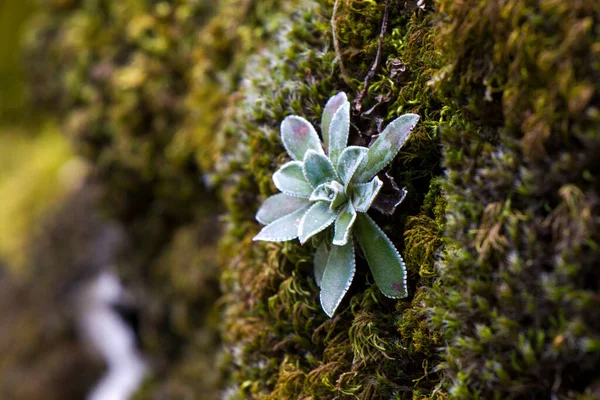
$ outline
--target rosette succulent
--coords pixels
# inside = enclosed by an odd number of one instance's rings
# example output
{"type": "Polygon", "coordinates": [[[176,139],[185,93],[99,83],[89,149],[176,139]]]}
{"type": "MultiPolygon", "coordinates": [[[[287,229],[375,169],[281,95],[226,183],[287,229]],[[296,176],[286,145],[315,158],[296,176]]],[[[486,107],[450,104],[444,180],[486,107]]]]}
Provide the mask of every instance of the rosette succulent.
{"type": "Polygon", "coordinates": [[[376,283],[384,295],[393,298],[407,297],[406,272],[403,260],[391,241],[366,213],[373,203],[384,183],[375,175],[391,162],[405,142],[419,119],[416,114],[405,114],[390,123],[383,131],[371,147],[347,146],[350,123],[350,105],[345,94],[340,92],[328,101],[323,112],[321,124],[323,143],[312,125],[300,116],[287,116],[281,124],[281,139],[287,152],[293,160],[284,164],[273,175],[274,185],[282,192],[268,198],[257,212],[256,219],[265,226],[253,240],[277,242],[297,239],[303,244],[323,231],[314,258],[315,279],[321,290],[320,299],[323,309],[328,316],[332,316],[351,284],[355,271],[355,252],[353,236],[360,247],[369,265],[376,283]]]}

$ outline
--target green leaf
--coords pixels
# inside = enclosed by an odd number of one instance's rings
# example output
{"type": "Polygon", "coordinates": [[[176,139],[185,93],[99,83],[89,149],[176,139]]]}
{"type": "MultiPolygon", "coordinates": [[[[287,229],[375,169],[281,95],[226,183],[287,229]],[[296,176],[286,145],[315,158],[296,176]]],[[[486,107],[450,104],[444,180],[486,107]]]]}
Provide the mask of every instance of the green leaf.
{"type": "Polygon", "coordinates": [[[328,260],[330,251],[326,242],[324,240],[317,248],[314,257],[314,275],[316,284],[320,287],[321,280],[328,260]]]}
{"type": "Polygon", "coordinates": [[[348,139],[350,122],[350,103],[346,102],[337,110],[332,119],[329,129],[329,142],[328,151],[329,157],[334,166],[338,164],[338,160],[341,154],[346,147],[348,139]]]}
{"type": "Polygon", "coordinates": [[[334,168],[329,159],[326,155],[318,153],[313,150],[308,150],[305,155],[303,168],[304,176],[314,189],[315,188],[324,183],[330,182],[338,178],[334,168]]]}
{"type": "Polygon", "coordinates": [[[351,233],[352,227],[355,221],[357,213],[351,203],[347,202],[345,206],[337,217],[335,221],[334,228],[334,237],[332,243],[337,246],[342,246],[346,244],[351,237],[351,233]]]}
{"type": "Polygon", "coordinates": [[[383,294],[388,297],[395,298],[403,298],[407,296],[406,270],[402,258],[391,241],[367,214],[358,214],[353,229],[354,234],[358,241],[366,258],[376,283],[383,294]]]}
{"type": "Polygon", "coordinates": [[[408,138],[419,120],[419,116],[415,114],[406,114],[401,116],[389,124],[379,136],[373,145],[369,148],[365,165],[360,167],[359,171],[354,175],[354,182],[366,182],[370,180],[380,171],[391,162],[408,138]]]}
{"type": "Polygon", "coordinates": [[[310,203],[307,199],[287,195],[283,193],[278,193],[266,199],[264,203],[261,206],[256,215],[257,221],[266,225],[284,216],[294,212],[310,203]]]}
{"type": "Polygon", "coordinates": [[[311,206],[311,207],[302,218],[299,227],[299,241],[303,244],[312,236],[322,231],[332,224],[338,214],[329,210],[329,203],[320,201],[311,206]]]}
{"type": "Polygon", "coordinates": [[[338,181],[334,181],[330,183],[331,190],[333,190],[333,194],[330,205],[330,210],[335,211],[343,204],[347,201],[347,197],[345,193],[344,188],[338,181]]]}
{"type": "Polygon", "coordinates": [[[329,135],[330,125],[333,118],[336,112],[343,104],[348,103],[347,97],[344,92],[339,92],[339,93],[330,98],[326,104],[322,115],[321,126],[323,140],[326,149],[329,145],[329,135]]]}
{"type": "Polygon", "coordinates": [[[297,197],[308,198],[313,190],[310,184],[307,182],[302,169],[302,162],[296,161],[292,161],[285,164],[277,171],[273,175],[273,181],[276,187],[282,192],[288,195],[297,197]]]}
{"type": "Polygon", "coordinates": [[[292,213],[278,219],[263,228],[253,239],[255,241],[259,241],[280,242],[295,239],[298,235],[299,229],[299,224],[303,216],[310,208],[310,204],[309,204],[292,213]]]}
{"type": "Polygon", "coordinates": [[[301,161],[303,160],[306,152],[311,149],[319,153],[324,154],[320,139],[319,138],[317,133],[311,124],[302,117],[292,115],[287,117],[282,121],[281,128],[281,136],[284,147],[288,153],[294,160],[301,161]]]}
{"type": "Polygon", "coordinates": [[[313,202],[318,201],[323,201],[330,202],[334,195],[333,189],[331,187],[330,183],[323,183],[315,188],[309,197],[309,201],[313,202]]]}
{"type": "Polygon", "coordinates": [[[337,166],[337,171],[338,175],[346,187],[347,187],[353,176],[361,163],[366,156],[368,150],[366,147],[354,146],[348,146],[342,153],[339,158],[337,166]]]}
{"type": "Polygon", "coordinates": [[[321,281],[320,301],[323,309],[328,316],[332,317],[351,284],[355,273],[355,265],[354,248],[351,240],[345,246],[332,246],[321,281]]]}
{"type": "Polygon", "coordinates": [[[376,177],[368,183],[360,184],[356,184],[351,186],[351,197],[353,205],[357,212],[365,213],[371,206],[377,195],[382,187],[383,183],[378,177],[376,177]]]}

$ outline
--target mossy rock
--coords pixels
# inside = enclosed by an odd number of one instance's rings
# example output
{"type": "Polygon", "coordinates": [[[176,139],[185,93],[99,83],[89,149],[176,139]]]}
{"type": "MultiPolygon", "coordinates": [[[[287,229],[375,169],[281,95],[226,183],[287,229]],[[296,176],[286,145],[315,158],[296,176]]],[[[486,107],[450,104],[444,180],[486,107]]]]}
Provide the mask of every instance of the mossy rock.
{"type": "Polygon", "coordinates": [[[438,41],[446,62],[439,88],[447,103],[462,113],[443,133],[449,209],[447,238],[451,242],[443,256],[441,282],[435,316],[444,327],[449,341],[445,353],[444,373],[448,391],[456,398],[527,398],[588,399],[600,397],[600,349],[599,300],[598,243],[600,225],[594,215],[598,215],[598,164],[596,154],[599,147],[598,80],[600,69],[597,59],[600,35],[593,22],[600,16],[596,1],[569,3],[542,0],[538,1],[464,2],[440,1],[440,12],[445,18],[438,41]]]}
{"type": "Polygon", "coordinates": [[[392,218],[372,214],[405,256],[409,273],[410,298],[400,301],[387,300],[374,285],[364,259],[359,259],[354,282],[336,317],[329,319],[320,308],[317,288],[312,275],[312,247],[294,242],[282,244],[259,244],[251,240],[260,227],[253,217],[260,202],[275,191],[270,175],[286,158],[279,137],[279,124],[287,114],[301,115],[317,126],[325,102],[335,91],[346,90],[352,102],[358,97],[363,79],[375,58],[384,9],[383,4],[356,1],[345,3],[334,17],[349,85],[342,78],[332,42],[331,21],[332,2],[305,2],[289,15],[282,15],[278,22],[281,28],[274,40],[258,54],[251,57],[243,74],[245,80],[223,134],[224,162],[218,163],[216,175],[229,211],[228,230],[223,241],[225,310],[222,333],[227,356],[223,367],[229,375],[228,398],[418,398],[431,395],[440,377],[435,371],[438,347],[442,345],[442,334],[429,323],[428,310],[435,271],[433,265],[436,251],[440,248],[444,225],[445,201],[437,177],[441,173],[438,128],[443,119],[441,103],[435,101],[427,84],[436,68],[437,55],[433,49],[432,13],[397,6],[390,9],[388,34],[384,41],[382,66],[369,85],[363,108],[370,113],[354,111],[350,142],[367,145],[371,134],[377,133],[377,120],[388,120],[408,111],[424,116],[412,138],[388,171],[399,185],[408,187],[409,198],[392,218]],[[400,77],[390,78],[392,65],[400,60],[405,65],[400,77]]]}
{"type": "Polygon", "coordinates": [[[80,152],[91,160],[109,191],[104,204],[124,224],[137,246],[121,264],[121,273],[146,303],[142,336],[147,350],[155,357],[156,374],[138,397],[205,395],[218,379],[225,398],[524,398],[532,397],[593,398],[598,396],[599,339],[596,261],[598,257],[598,146],[598,10],[592,0],[570,4],[552,0],[484,2],[340,0],[334,16],[334,0],[182,2],[104,2],[53,2],[46,11],[32,42],[46,51],[30,52],[33,61],[49,60],[52,80],[36,67],[40,100],[60,105],[65,131],[80,152]],[[398,301],[385,298],[376,287],[363,259],[359,256],[357,276],[337,315],[330,319],[321,311],[312,272],[312,248],[295,243],[269,244],[251,242],[260,227],[253,217],[262,200],[275,192],[270,175],[287,159],[279,139],[279,124],[287,114],[301,115],[317,126],[326,99],[343,89],[353,104],[351,144],[367,145],[382,124],[410,111],[422,116],[417,128],[388,171],[400,187],[407,186],[409,197],[392,217],[370,213],[402,253],[407,263],[410,297],[398,301]],[[215,243],[203,240],[216,224],[211,218],[219,208],[206,199],[208,186],[215,189],[225,210],[220,275],[222,296],[215,310],[216,291],[201,291],[215,282],[217,271],[211,252],[215,243]],[[222,340],[221,377],[203,379],[207,362],[215,362],[214,353],[202,359],[200,347],[213,345],[222,340]],[[379,38],[388,3],[387,33],[379,38]],[[380,65],[369,73],[379,52],[380,65]]]}

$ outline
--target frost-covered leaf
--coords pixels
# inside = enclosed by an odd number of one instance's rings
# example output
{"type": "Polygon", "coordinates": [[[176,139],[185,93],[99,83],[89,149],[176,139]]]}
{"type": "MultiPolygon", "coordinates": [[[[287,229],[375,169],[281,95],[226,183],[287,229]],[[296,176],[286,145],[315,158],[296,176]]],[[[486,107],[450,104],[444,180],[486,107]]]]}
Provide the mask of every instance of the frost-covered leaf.
{"type": "Polygon", "coordinates": [[[336,112],[343,104],[348,103],[347,97],[344,92],[339,92],[339,93],[330,98],[326,104],[322,114],[321,127],[325,148],[328,148],[329,144],[329,131],[331,122],[336,112]]]}
{"type": "Polygon", "coordinates": [[[300,222],[303,216],[310,208],[310,204],[307,205],[292,213],[278,219],[263,228],[253,239],[255,241],[259,241],[280,242],[295,239],[298,235],[300,222]]]}
{"type": "Polygon", "coordinates": [[[337,246],[342,246],[346,244],[351,238],[351,231],[357,215],[355,210],[351,203],[347,202],[345,206],[337,217],[334,224],[334,237],[332,243],[337,246]]]}
{"type": "Polygon", "coordinates": [[[390,123],[380,135],[372,146],[368,150],[366,163],[359,168],[353,179],[356,182],[366,182],[370,180],[380,171],[391,162],[406,141],[419,120],[419,116],[415,114],[405,114],[390,123]]]}
{"type": "Polygon", "coordinates": [[[357,212],[365,213],[371,206],[377,195],[382,187],[383,183],[377,176],[369,182],[368,183],[352,185],[352,202],[357,212]]]}
{"type": "Polygon", "coordinates": [[[333,197],[333,190],[331,187],[330,183],[323,183],[315,188],[309,197],[309,201],[313,202],[318,201],[323,201],[330,202],[333,197]]]}
{"type": "Polygon", "coordinates": [[[326,155],[318,153],[313,150],[308,150],[305,155],[303,169],[304,175],[308,182],[315,188],[324,183],[330,182],[335,179],[338,179],[332,163],[326,155]]]}
{"type": "Polygon", "coordinates": [[[256,220],[261,223],[266,225],[284,216],[294,212],[303,207],[309,204],[309,201],[303,198],[296,197],[287,195],[283,193],[278,193],[266,199],[256,214],[256,220]]]}
{"type": "Polygon", "coordinates": [[[350,102],[345,102],[336,112],[333,117],[329,129],[329,139],[328,154],[333,165],[338,165],[338,160],[341,154],[346,147],[348,139],[350,122],[350,102]]]}
{"type": "Polygon", "coordinates": [[[318,135],[314,128],[308,121],[301,117],[292,115],[285,118],[281,125],[281,136],[284,147],[290,156],[295,160],[302,161],[304,158],[306,152],[311,149],[319,153],[324,154],[324,152],[318,135]]]}
{"type": "Polygon", "coordinates": [[[298,161],[292,161],[285,164],[277,171],[273,175],[273,181],[276,187],[282,192],[288,195],[305,198],[309,198],[309,197],[313,190],[310,184],[307,182],[302,169],[302,163],[298,161]]]}
{"type": "Polygon", "coordinates": [[[320,301],[323,309],[328,316],[332,317],[351,284],[355,271],[355,265],[354,248],[351,240],[345,246],[332,246],[321,281],[320,301]]]}
{"type": "Polygon", "coordinates": [[[329,209],[329,204],[326,202],[320,201],[313,204],[300,221],[299,230],[299,241],[303,244],[312,236],[322,231],[332,224],[335,219],[337,214],[329,209]]]}
{"type": "Polygon", "coordinates": [[[342,153],[339,158],[337,166],[337,172],[342,182],[345,186],[349,183],[356,171],[366,155],[368,151],[367,147],[353,146],[348,146],[342,153]]]}
{"type": "Polygon", "coordinates": [[[333,191],[333,195],[331,200],[330,209],[333,211],[337,210],[341,205],[347,202],[347,197],[345,193],[344,187],[337,181],[330,182],[330,186],[333,191]]]}
{"type": "Polygon", "coordinates": [[[371,270],[376,283],[383,294],[388,297],[395,298],[402,298],[407,296],[406,271],[402,258],[391,241],[368,215],[364,214],[358,214],[353,228],[353,232],[361,247],[371,270]]]}
{"type": "Polygon", "coordinates": [[[314,257],[314,275],[316,284],[320,287],[321,280],[326,266],[330,251],[326,242],[324,240],[317,248],[314,257]]]}

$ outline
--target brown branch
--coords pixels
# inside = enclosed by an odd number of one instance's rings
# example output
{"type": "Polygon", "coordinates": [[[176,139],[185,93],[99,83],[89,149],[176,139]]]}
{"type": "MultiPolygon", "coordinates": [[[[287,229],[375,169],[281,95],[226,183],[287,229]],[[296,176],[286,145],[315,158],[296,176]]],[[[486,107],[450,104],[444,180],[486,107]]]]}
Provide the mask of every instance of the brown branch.
{"type": "Polygon", "coordinates": [[[344,81],[351,88],[350,80],[349,80],[347,71],[345,68],[342,57],[336,31],[336,17],[340,0],[335,0],[334,6],[332,14],[331,22],[333,41],[336,57],[338,60],[341,74],[344,81]]]}
{"type": "Polygon", "coordinates": [[[363,87],[356,99],[354,108],[359,114],[362,109],[362,102],[367,92],[370,80],[374,77],[378,70],[381,62],[383,41],[386,33],[389,15],[389,8],[390,0],[386,0],[384,14],[380,32],[379,37],[376,56],[374,61],[370,69],[364,79],[363,87]]]}

